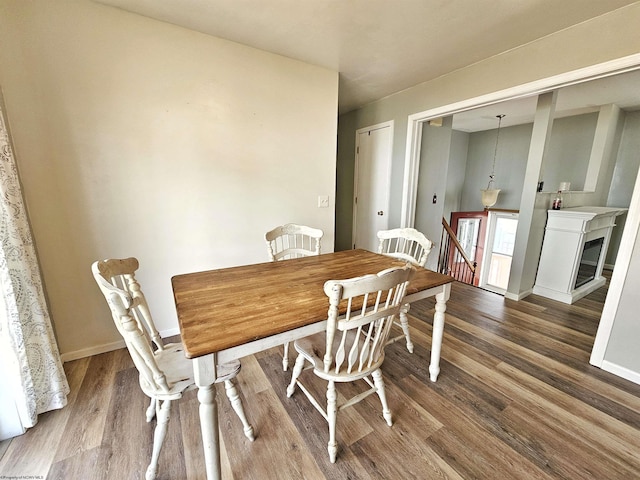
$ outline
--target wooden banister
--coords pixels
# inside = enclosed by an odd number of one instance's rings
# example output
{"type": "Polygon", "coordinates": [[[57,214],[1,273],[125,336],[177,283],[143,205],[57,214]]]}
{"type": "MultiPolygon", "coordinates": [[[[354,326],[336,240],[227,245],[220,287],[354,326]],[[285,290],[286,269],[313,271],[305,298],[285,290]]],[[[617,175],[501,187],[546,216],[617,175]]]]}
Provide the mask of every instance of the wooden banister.
{"type": "Polygon", "coordinates": [[[455,233],[451,228],[443,216],[442,221],[443,228],[442,239],[440,246],[438,272],[452,276],[459,281],[470,284],[474,284],[475,275],[477,263],[470,260],[466,254],[455,233]]]}

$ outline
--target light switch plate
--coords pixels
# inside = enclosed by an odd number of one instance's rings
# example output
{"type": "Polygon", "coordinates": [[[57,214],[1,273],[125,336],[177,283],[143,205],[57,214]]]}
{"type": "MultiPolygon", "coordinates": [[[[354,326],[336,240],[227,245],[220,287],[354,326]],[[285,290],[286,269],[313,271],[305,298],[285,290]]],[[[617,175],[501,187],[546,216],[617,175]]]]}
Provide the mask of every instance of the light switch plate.
{"type": "Polygon", "coordinates": [[[329,196],[327,195],[321,195],[319,196],[318,197],[318,208],[325,208],[329,207],[329,196]]]}

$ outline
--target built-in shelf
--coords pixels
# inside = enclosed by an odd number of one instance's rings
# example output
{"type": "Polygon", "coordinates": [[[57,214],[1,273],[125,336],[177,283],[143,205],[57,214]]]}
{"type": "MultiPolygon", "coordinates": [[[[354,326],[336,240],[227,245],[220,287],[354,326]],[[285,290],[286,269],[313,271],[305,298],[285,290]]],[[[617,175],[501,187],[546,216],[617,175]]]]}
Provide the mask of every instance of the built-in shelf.
{"type": "Polygon", "coordinates": [[[535,284],[532,293],[570,304],[604,285],[606,281],[602,273],[611,234],[617,216],[623,213],[628,209],[620,208],[582,206],[557,210],[549,210],[542,250],[535,284]]]}

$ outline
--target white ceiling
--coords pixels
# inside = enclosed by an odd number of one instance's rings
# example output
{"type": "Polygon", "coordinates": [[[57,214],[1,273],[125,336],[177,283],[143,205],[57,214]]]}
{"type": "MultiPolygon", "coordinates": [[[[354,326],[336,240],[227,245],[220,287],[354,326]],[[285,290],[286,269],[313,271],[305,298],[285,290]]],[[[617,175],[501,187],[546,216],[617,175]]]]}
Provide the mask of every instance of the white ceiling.
{"type": "Polygon", "coordinates": [[[633,3],[638,0],[96,0],[101,3],[232,41],[331,69],[339,72],[339,113],[345,113],[381,98],[514,48],[555,32],[633,3]]]}
{"type": "MultiPolygon", "coordinates": [[[[558,92],[555,110],[555,118],[599,111],[599,106],[613,103],[624,110],[631,111],[640,109],[640,70],[633,71],[561,88],[558,92]]],[[[537,101],[537,95],[508,101],[455,114],[453,118],[453,128],[460,131],[473,132],[497,128],[498,124],[497,115],[505,115],[500,125],[504,127],[533,122],[537,101]]]]}

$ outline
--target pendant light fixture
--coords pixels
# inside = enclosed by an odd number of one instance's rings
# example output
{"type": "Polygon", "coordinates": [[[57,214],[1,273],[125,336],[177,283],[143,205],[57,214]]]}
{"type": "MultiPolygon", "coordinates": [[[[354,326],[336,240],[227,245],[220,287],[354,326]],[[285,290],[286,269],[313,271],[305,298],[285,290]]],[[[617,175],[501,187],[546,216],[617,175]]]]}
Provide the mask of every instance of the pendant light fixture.
{"type": "Polygon", "coordinates": [[[498,119],[498,127],[496,135],[496,140],[491,173],[489,176],[489,182],[487,188],[481,191],[482,203],[486,210],[497,202],[498,195],[501,190],[494,188],[495,168],[499,138],[502,120],[505,116],[504,114],[496,115],[498,119]]]}

